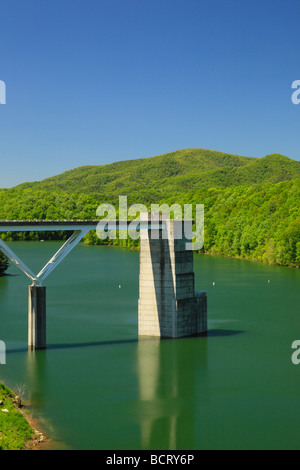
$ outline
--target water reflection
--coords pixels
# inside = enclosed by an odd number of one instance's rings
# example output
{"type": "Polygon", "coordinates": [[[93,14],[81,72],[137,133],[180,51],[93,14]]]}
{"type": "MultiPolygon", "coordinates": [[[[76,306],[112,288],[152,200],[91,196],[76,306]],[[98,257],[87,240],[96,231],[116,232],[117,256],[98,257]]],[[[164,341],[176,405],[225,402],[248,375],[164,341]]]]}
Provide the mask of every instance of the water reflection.
{"type": "Polygon", "coordinates": [[[29,402],[32,406],[35,413],[39,414],[43,409],[45,405],[44,401],[45,397],[45,389],[47,381],[46,377],[47,373],[47,351],[45,350],[36,351],[28,349],[28,352],[26,357],[27,377],[28,382],[29,386],[29,397],[28,395],[29,402]]]}
{"type": "Polygon", "coordinates": [[[195,437],[195,425],[197,401],[198,400],[197,391],[200,382],[207,383],[207,341],[205,337],[196,337],[188,339],[183,338],[179,340],[161,340],[157,338],[141,338],[138,343],[138,365],[139,395],[141,403],[140,412],[141,434],[141,449],[163,449],[168,450],[191,449],[196,448],[195,437]]]}
{"type": "Polygon", "coordinates": [[[50,419],[44,416],[45,407],[47,406],[47,387],[49,388],[47,361],[47,351],[45,350],[35,351],[28,349],[26,360],[28,391],[28,397],[29,403],[25,407],[29,409],[31,418],[31,424],[46,436],[46,440],[45,440],[37,446],[39,450],[68,450],[68,446],[63,442],[58,439],[57,431],[53,426],[50,419]]]}

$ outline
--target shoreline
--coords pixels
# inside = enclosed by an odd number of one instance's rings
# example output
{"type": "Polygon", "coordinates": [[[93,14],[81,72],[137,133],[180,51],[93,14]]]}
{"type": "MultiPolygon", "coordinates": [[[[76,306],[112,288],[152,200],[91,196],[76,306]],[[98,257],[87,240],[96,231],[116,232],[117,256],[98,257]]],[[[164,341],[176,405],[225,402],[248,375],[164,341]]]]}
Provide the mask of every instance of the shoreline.
{"type": "MultiPolygon", "coordinates": [[[[223,254],[212,253],[208,252],[204,252],[194,251],[193,254],[198,255],[203,255],[221,257],[232,259],[236,259],[255,262],[270,266],[275,266],[279,267],[288,268],[299,269],[300,265],[292,266],[294,265],[282,265],[275,263],[274,264],[268,263],[258,259],[252,258],[247,258],[240,256],[234,256],[223,254]]],[[[100,245],[85,244],[84,241],[80,243],[87,247],[87,246],[91,247],[98,246],[106,246],[110,248],[120,248],[125,249],[131,251],[138,251],[141,249],[138,247],[130,247],[112,244],[98,244],[100,245]]]]}
{"type": "MultiPolygon", "coordinates": [[[[11,409],[16,413],[19,413],[28,424],[32,432],[32,437],[26,441],[25,439],[23,449],[6,449],[9,450],[37,451],[46,450],[69,450],[67,445],[52,438],[47,435],[47,431],[42,424],[40,418],[34,418],[30,409],[32,406],[30,402],[15,393],[11,388],[7,387],[3,381],[1,381],[0,386],[5,387],[6,395],[5,400],[9,401],[11,409]]],[[[1,447],[1,439],[0,442],[0,451],[1,447]]]]}
{"type": "MultiPolygon", "coordinates": [[[[16,394],[12,389],[8,387],[2,382],[0,382],[1,396],[0,408],[2,412],[2,416],[1,417],[4,424],[4,450],[37,450],[41,444],[46,443],[48,440],[44,432],[42,432],[37,420],[32,417],[27,407],[29,404],[24,401],[22,397],[16,394]],[[24,435],[23,420],[25,420],[30,430],[31,435],[29,436],[24,435]],[[8,425],[8,430],[5,431],[5,421],[8,425]],[[23,440],[21,446],[19,441],[21,437],[23,440]],[[17,434],[10,435],[11,430],[17,434]]],[[[0,448],[2,451],[1,442],[1,438],[0,441],[0,448]]],[[[0,434],[1,437],[2,432],[0,434]]]]}
{"type": "Polygon", "coordinates": [[[294,265],[281,265],[276,263],[272,264],[271,263],[267,263],[261,260],[252,258],[247,258],[239,256],[233,256],[222,254],[218,254],[206,252],[196,252],[193,254],[221,257],[232,259],[236,259],[248,261],[256,262],[269,266],[284,268],[288,268],[299,269],[300,265],[292,266],[294,265]]]}
{"type": "Polygon", "coordinates": [[[20,412],[24,417],[30,426],[34,433],[34,437],[32,439],[27,445],[25,450],[41,450],[40,448],[48,443],[49,440],[41,430],[39,427],[38,420],[29,415],[27,415],[25,411],[19,409],[20,412]]]}
{"type": "MultiPolygon", "coordinates": [[[[193,254],[202,255],[223,257],[227,258],[244,260],[247,261],[252,261],[261,263],[265,265],[283,267],[298,269],[300,268],[300,265],[286,265],[275,263],[269,263],[259,259],[255,258],[248,258],[240,256],[236,256],[219,253],[193,251],[193,254]]],[[[141,247],[137,246],[127,246],[116,244],[111,243],[95,244],[89,243],[85,243],[84,239],[78,244],[87,247],[105,246],[109,248],[115,248],[115,247],[124,249],[132,251],[139,251],[141,247]]],[[[13,242],[44,242],[45,240],[11,240],[7,240],[13,242]]],[[[45,242],[65,242],[65,239],[56,239],[54,240],[47,240],[45,242]]],[[[10,274],[5,272],[0,277],[13,276],[15,274],[10,274]]]]}

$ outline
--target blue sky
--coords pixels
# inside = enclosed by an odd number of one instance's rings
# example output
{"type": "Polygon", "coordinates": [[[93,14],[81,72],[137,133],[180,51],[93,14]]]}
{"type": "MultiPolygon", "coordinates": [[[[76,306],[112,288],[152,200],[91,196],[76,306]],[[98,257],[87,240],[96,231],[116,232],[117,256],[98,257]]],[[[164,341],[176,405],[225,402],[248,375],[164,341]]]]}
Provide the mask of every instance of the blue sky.
{"type": "Polygon", "coordinates": [[[291,103],[292,81],[300,80],[299,37],[300,0],[34,0],[2,0],[0,4],[1,25],[0,30],[1,57],[0,64],[0,79],[6,83],[6,104],[0,106],[0,187],[10,187],[22,182],[42,179],[82,165],[104,164],[116,161],[154,156],[183,148],[204,148],[242,155],[262,157],[275,152],[300,160],[300,106],[291,103]]]}

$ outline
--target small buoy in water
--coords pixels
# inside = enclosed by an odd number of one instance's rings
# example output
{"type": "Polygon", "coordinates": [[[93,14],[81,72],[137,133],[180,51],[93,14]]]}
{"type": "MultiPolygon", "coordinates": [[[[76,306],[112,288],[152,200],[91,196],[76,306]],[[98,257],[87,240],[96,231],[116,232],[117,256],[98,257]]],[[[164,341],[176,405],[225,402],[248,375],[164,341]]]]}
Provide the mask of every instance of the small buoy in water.
{"type": "Polygon", "coordinates": [[[213,282],[213,286],[215,286],[215,282],[213,282]]]}
{"type": "Polygon", "coordinates": [[[121,285],[119,285],[119,290],[121,287],[121,285]]]}
{"type": "Polygon", "coordinates": [[[44,242],[43,238],[41,241],[40,239],[40,242],[44,242]]]}
{"type": "Polygon", "coordinates": [[[270,280],[268,280],[268,283],[270,283],[270,280]]]}

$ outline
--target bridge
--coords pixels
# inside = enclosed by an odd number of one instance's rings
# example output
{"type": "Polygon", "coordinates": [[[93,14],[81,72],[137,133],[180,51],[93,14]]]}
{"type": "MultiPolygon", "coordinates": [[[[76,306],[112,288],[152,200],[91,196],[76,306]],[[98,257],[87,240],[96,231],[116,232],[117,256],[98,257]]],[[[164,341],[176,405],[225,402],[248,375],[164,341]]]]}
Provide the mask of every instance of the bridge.
{"type": "Polygon", "coordinates": [[[77,245],[90,230],[122,230],[135,229],[140,231],[140,263],[139,286],[138,315],[139,336],[154,336],[175,338],[203,333],[207,330],[207,307],[206,292],[198,291],[195,296],[194,285],[193,254],[191,250],[186,249],[187,240],[185,236],[184,224],[191,225],[192,221],[166,219],[162,217],[154,219],[151,214],[141,213],[140,220],[85,220],[59,221],[55,220],[45,221],[17,221],[0,221],[0,232],[21,232],[68,231],[74,232],[37,275],[13,252],[13,251],[0,237],[0,250],[33,282],[29,287],[28,316],[28,348],[33,349],[46,349],[46,287],[42,285],[49,275],[77,245]]]}

